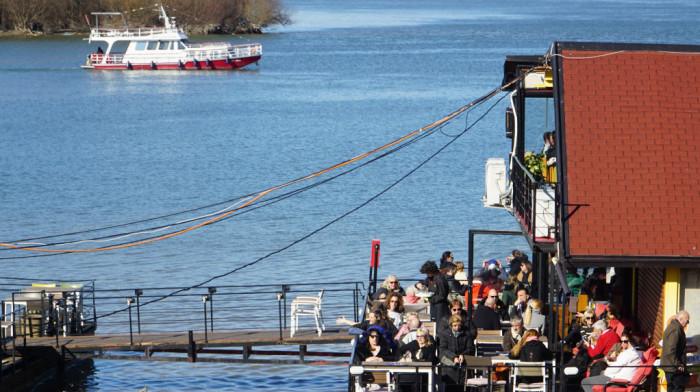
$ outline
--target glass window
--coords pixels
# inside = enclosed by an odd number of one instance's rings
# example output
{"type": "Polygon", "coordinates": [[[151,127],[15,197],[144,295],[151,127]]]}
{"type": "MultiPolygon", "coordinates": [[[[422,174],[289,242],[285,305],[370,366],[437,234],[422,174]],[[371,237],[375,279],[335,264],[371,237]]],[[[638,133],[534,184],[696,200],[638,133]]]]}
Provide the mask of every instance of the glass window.
{"type": "Polygon", "coordinates": [[[680,287],[679,309],[683,309],[689,312],[691,321],[686,332],[686,336],[694,336],[700,333],[700,324],[699,320],[700,312],[700,301],[696,301],[700,294],[700,269],[681,269],[680,278],[681,276],[680,287]]]}
{"type": "Polygon", "coordinates": [[[159,41],[159,45],[158,49],[161,50],[167,50],[169,49],[170,41],[159,41]]]}
{"type": "Polygon", "coordinates": [[[147,43],[144,41],[140,41],[136,42],[136,46],[135,49],[138,50],[145,50],[147,43]]]}
{"type": "Polygon", "coordinates": [[[152,41],[148,42],[148,50],[156,50],[158,43],[157,41],[152,41]]]}

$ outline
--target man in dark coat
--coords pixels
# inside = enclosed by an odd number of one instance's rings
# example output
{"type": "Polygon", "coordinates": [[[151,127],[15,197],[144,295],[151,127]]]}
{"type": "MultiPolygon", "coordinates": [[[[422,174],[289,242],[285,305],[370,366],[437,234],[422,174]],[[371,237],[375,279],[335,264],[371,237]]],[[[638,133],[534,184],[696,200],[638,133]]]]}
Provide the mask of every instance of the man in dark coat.
{"type": "Polygon", "coordinates": [[[488,298],[492,298],[496,301],[496,305],[494,309],[499,316],[501,320],[505,321],[509,319],[508,309],[507,308],[503,301],[499,298],[497,289],[490,289],[487,295],[487,297],[481,300],[479,304],[484,304],[488,298]]]}
{"type": "Polygon", "coordinates": [[[477,328],[488,330],[500,330],[501,328],[499,316],[494,309],[496,306],[496,301],[492,298],[486,298],[486,301],[482,304],[478,305],[474,313],[473,321],[477,328]]]}
{"type": "Polygon", "coordinates": [[[670,322],[663,334],[663,344],[662,353],[660,361],[660,368],[665,372],[668,388],[668,392],[682,392],[689,381],[689,376],[686,367],[686,337],[684,329],[689,323],[689,316],[688,312],[684,310],[680,310],[677,314],[675,319],[670,322]]]}

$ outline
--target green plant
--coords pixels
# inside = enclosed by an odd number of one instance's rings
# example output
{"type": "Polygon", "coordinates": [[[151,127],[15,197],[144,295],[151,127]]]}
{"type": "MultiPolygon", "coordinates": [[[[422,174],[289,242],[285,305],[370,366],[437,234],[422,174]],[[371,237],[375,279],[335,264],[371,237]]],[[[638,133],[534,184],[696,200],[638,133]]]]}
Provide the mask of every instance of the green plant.
{"type": "Polygon", "coordinates": [[[546,170],[546,166],[544,158],[544,154],[526,154],[524,158],[524,165],[532,175],[536,181],[540,181],[544,180],[544,174],[546,170]]]}

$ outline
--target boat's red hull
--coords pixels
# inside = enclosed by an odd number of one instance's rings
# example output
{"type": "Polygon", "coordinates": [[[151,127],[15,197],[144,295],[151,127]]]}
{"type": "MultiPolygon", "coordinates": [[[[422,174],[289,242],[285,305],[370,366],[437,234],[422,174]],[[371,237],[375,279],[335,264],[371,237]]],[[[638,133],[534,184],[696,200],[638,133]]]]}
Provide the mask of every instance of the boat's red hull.
{"type": "Polygon", "coordinates": [[[230,70],[244,67],[259,60],[262,56],[251,56],[251,57],[232,59],[227,61],[226,59],[219,60],[197,61],[193,61],[181,63],[156,63],[146,64],[114,63],[102,64],[96,63],[92,63],[92,69],[99,70],[135,70],[139,69],[152,70],[170,70],[174,69],[193,70],[230,70]]]}

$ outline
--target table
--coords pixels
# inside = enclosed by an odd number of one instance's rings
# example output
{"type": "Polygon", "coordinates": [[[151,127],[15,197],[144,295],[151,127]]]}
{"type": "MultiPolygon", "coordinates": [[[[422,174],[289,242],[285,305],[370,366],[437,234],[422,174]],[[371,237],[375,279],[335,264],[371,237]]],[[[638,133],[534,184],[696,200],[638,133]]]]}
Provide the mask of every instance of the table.
{"type": "Polygon", "coordinates": [[[428,392],[434,392],[434,369],[432,363],[428,362],[362,362],[363,372],[386,372],[387,378],[387,382],[391,391],[391,375],[402,373],[416,374],[416,373],[428,375],[428,392]]]}

